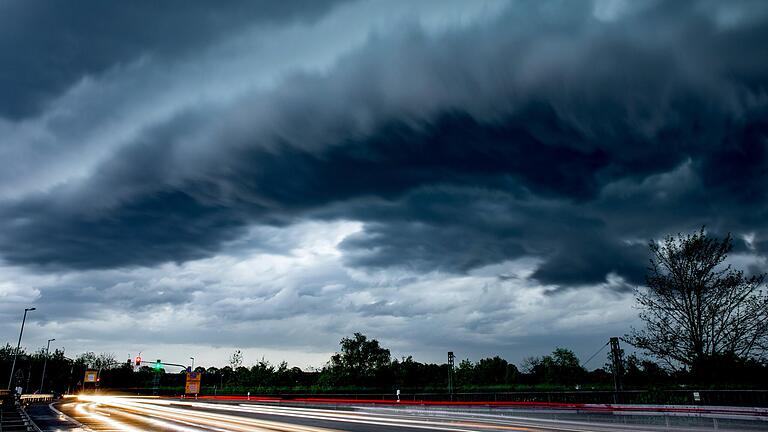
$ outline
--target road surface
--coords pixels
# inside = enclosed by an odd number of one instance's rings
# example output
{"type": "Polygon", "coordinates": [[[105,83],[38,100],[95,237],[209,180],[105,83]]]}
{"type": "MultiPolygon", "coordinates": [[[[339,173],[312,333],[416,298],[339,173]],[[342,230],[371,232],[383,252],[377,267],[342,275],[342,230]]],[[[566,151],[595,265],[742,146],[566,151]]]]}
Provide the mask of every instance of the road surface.
{"type": "Polygon", "coordinates": [[[715,420],[709,418],[677,419],[670,425],[669,420],[649,417],[630,418],[625,416],[617,420],[616,416],[592,416],[575,413],[549,415],[545,412],[508,412],[504,415],[492,415],[469,411],[428,411],[416,409],[400,409],[365,407],[303,407],[249,403],[220,403],[205,401],[182,400],[141,397],[82,396],[65,400],[52,406],[61,411],[48,419],[53,421],[39,426],[45,431],[83,430],[136,432],[141,431],[180,431],[185,432],[208,431],[266,431],[311,432],[343,431],[364,432],[495,431],[556,431],[575,432],[598,431],[689,431],[768,430],[768,422],[760,420],[738,421],[725,419],[715,420]]]}

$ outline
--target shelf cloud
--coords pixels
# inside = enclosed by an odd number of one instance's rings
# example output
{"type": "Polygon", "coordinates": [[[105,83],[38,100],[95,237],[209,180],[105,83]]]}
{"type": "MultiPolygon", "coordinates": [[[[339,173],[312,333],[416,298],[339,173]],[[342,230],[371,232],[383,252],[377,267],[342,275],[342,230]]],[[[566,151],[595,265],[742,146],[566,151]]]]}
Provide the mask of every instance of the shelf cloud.
{"type": "MultiPolygon", "coordinates": [[[[353,331],[328,316],[388,317],[377,324],[359,319],[404,350],[411,346],[395,337],[404,320],[416,321],[459,304],[418,306],[403,303],[405,286],[420,296],[441,295],[443,284],[454,283],[458,292],[479,292],[493,286],[504,299],[526,294],[567,308],[559,299],[608,291],[607,303],[625,304],[632,287],[644,284],[648,240],[705,226],[713,232],[751,238],[736,251],[751,258],[753,272],[765,267],[768,234],[768,62],[763,41],[768,40],[768,8],[762,2],[538,1],[428,3],[392,2],[386,11],[376,2],[242,2],[217,11],[200,2],[120,5],[84,2],[66,6],[12,0],[0,6],[0,135],[0,255],[10,278],[35,280],[44,288],[28,300],[53,304],[80,296],[83,285],[96,291],[83,297],[122,311],[172,306],[192,308],[201,295],[225,319],[249,321],[231,306],[268,304],[275,329],[313,314],[326,318],[325,343],[353,331]],[[194,281],[180,276],[214,261],[235,266],[261,256],[271,261],[298,260],[312,269],[313,280],[297,279],[284,267],[275,280],[253,275],[254,290],[242,289],[225,274],[194,270],[194,281]],[[159,270],[185,282],[160,289],[159,270]],[[311,249],[309,239],[323,240],[324,250],[311,249]],[[171,301],[151,293],[173,293],[171,301]]],[[[474,322],[460,319],[455,335],[486,334],[473,353],[486,353],[517,322],[480,301],[474,322]]],[[[439,336],[415,333],[412,337],[438,345],[439,336]]],[[[584,299],[578,307],[601,308],[600,301],[584,299]]],[[[610,324],[595,321],[599,334],[610,324]]]]}

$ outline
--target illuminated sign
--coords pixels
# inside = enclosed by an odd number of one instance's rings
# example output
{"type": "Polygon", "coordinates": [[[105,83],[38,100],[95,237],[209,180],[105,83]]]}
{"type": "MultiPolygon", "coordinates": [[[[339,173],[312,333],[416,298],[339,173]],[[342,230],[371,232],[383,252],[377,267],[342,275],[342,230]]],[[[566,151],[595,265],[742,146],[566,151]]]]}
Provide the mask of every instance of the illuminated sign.
{"type": "Polygon", "coordinates": [[[84,380],[85,383],[96,383],[98,378],[98,371],[94,370],[86,370],[84,380]]]}
{"type": "Polygon", "coordinates": [[[186,377],[185,394],[198,394],[200,391],[200,386],[202,374],[197,372],[186,372],[186,377]]]}

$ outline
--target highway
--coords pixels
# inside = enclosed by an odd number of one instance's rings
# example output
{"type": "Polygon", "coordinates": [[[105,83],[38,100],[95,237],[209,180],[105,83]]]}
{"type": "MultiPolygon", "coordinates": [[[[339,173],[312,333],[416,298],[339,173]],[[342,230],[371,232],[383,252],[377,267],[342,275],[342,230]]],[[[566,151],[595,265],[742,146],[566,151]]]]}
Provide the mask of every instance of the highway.
{"type": "MultiPolygon", "coordinates": [[[[567,431],[575,432],[598,431],[660,431],[664,430],[695,431],[714,430],[712,419],[701,421],[687,421],[670,427],[668,423],[646,421],[642,423],[608,421],[604,418],[576,414],[555,416],[530,415],[523,412],[516,415],[493,415],[454,411],[426,411],[367,407],[303,407],[249,403],[227,403],[142,397],[83,396],[62,401],[54,406],[61,412],[61,419],[68,417],[79,423],[78,428],[72,426],[69,430],[118,431],[136,432],[141,431],[276,431],[299,432],[350,431],[366,432],[489,431],[567,431]]],[[[721,423],[717,430],[767,430],[765,421],[749,421],[736,424],[721,423]]],[[[50,430],[66,430],[59,426],[51,426],[50,430]]]]}

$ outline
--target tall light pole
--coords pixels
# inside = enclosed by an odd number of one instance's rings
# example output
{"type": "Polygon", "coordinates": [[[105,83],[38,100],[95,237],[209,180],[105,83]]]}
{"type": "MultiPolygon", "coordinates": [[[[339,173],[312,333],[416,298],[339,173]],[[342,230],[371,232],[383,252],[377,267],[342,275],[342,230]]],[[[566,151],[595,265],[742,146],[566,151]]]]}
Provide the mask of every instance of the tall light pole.
{"type": "Polygon", "coordinates": [[[25,308],[19,337],[14,355],[14,359],[12,363],[12,366],[7,389],[10,391],[13,379],[13,375],[15,371],[15,366],[20,348],[26,316],[28,311],[33,311],[37,308],[33,307],[31,308],[25,308]]]}
{"type": "Polygon", "coordinates": [[[49,339],[47,342],[46,353],[45,357],[43,370],[42,372],[41,383],[39,391],[39,393],[42,393],[43,389],[46,370],[48,357],[49,357],[49,352],[50,344],[51,342],[56,340],[55,338],[53,339],[49,339]]]}

